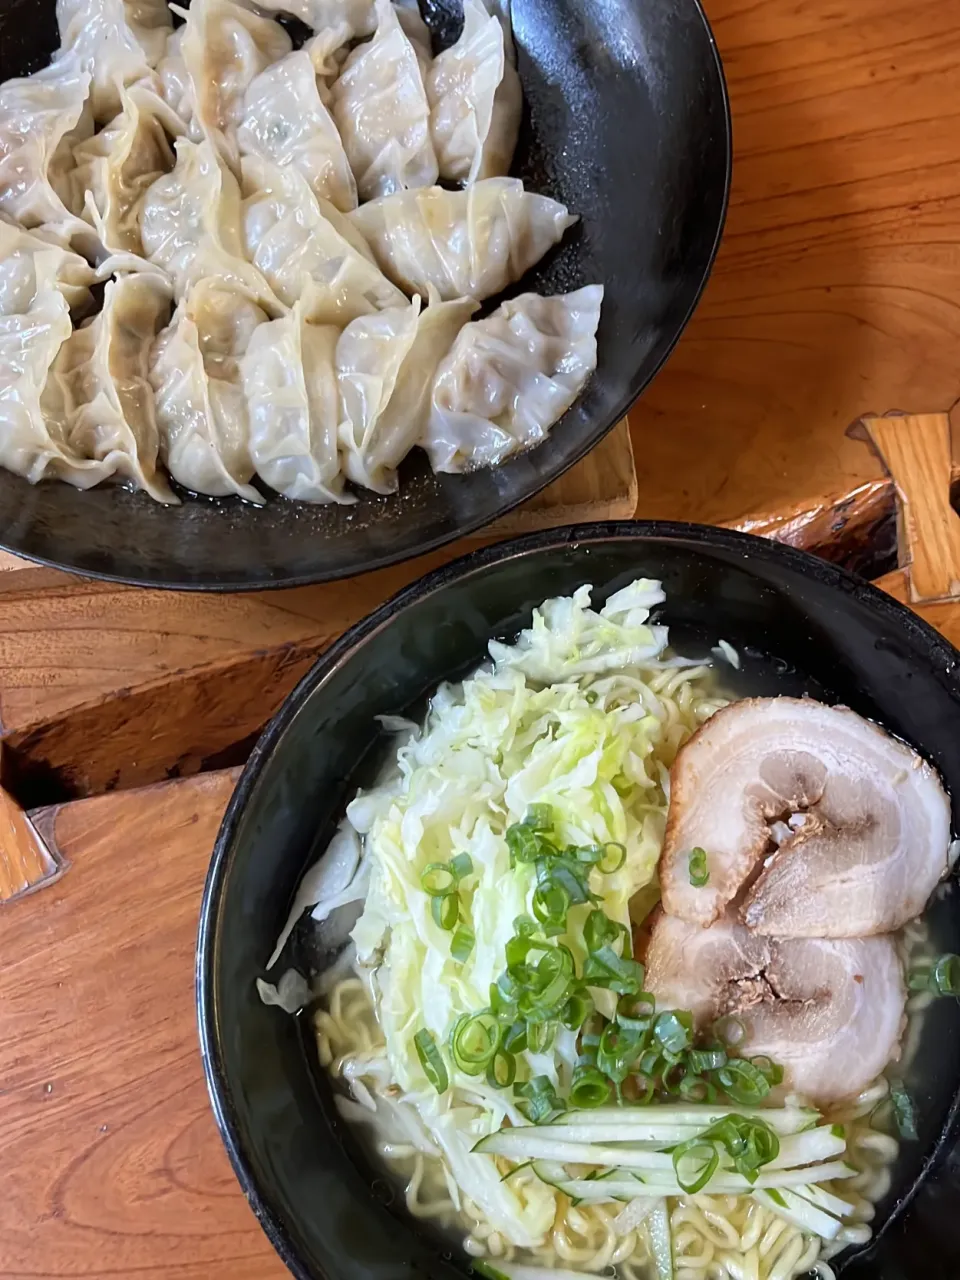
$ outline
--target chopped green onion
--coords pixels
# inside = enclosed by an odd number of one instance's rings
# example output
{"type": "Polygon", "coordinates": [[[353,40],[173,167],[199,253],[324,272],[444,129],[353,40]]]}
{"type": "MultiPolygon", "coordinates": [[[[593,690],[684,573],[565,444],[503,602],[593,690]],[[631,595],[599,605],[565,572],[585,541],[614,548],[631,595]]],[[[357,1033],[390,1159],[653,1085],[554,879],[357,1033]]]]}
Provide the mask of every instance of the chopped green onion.
{"type": "Polygon", "coordinates": [[[656,1085],[655,1081],[641,1074],[630,1077],[636,1091],[635,1103],[639,1105],[647,1105],[653,1101],[656,1093],[656,1085]]]}
{"type": "Polygon", "coordinates": [[[741,1044],[746,1037],[746,1027],[740,1019],[732,1015],[727,1015],[719,1019],[713,1026],[713,1034],[717,1040],[731,1047],[735,1047],[741,1044]]]}
{"type": "Polygon", "coordinates": [[[611,1082],[597,1068],[588,1064],[581,1064],[576,1067],[573,1074],[570,1092],[570,1104],[577,1109],[588,1109],[603,1105],[610,1100],[611,1082]]]}
{"type": "Polygon", "coordinates": [[[688,1011],[667,1011],[658,1015],[653,1025],[653,1036],[662,1045],[664,1050],[677,1055],[691,1046],[693,1037],[693,1017],[688,1011]]]}
{"type": "Polygon", "coordinates": [[[520,1021],[515,1021],[503,1032],[501,1046],[506,1053],[517,1054],[527,1051],[528,1043],[527,1023],[520,1021]]]}
{"type": "Polygon", "coordinates": [[[720,1120],[700,1137],[718,1142],[724,1147],[732,1161],[737,1172],[751,1182],[755,1182],[760,1170],[776,1158],[780,1150],[779,1137],[770,1125],[759,1119],[734,1115],[729,1115],[720,1120]]]}
{"type": "Polygon", "coordinates": [[[756,1105],[769,1093],[771,1086],[763,1071],[748,1059],[732,1058],[715,1073],[716,1081],[734,1102],[744,1105],[756,1105]]]}
{"type": "Polygon", "coordinates": [[[663,1065],[663,1061],[659,1049],[649,1049],[642,1054],[638,1061],[638,1069],[642,1075],[651,1077],[655,1077],[662,1073],[663,1065]]]}
{"type": "Polygon", "coordinates": [[[621,1084],[626,1078],[641,1052],[642,1046],[635,1034],[627,1031],[614,1023],[610,1023],[603,1030],[597,1052],[596,1066],[606,1076],[616,1084],[621,1084]]]}
{"type": "Polygon", "coordinates": [[[541,858],[556,855],[556,849],[542,834],[530,827],[520,824],[515,824],[507,828],[505,838],[513,867],[517,863],[532,863],[541,858]]]}
{"type": "Polygon", "coordinates": [[[712,1082],[696,1074],[689,1073],[681,1079],[677,1090],[682,1097],[689,1101],[697,1103],[714,1103],[718,1095],[718,1091],[712,1082]]]}
{"type": "Polygon", "coordinates": [[[675,1095],[681,1093],[683,1082],[689,1077],[682,1057],[678,1060],[668,1064],[661,1077],[661,1085],[667,1093],[675,1095]]]}
{"type": "Polygon", "coordinates": [[[641,991],[634,994],[623,994],[617,1002],[616,1015],[618,1024],[625,1029],[643,1033],[651,1027],[656,1008],[655,998],[650,992],[641,991]]]}
{"type": "Polygon", "coordinates": [[[536,863],[537,877],[540,884],[550,883],[562,886],[567,893],[571,904],[578,905],[590,901],[593,896],[590,891],[586,871],[582,865],[575,860],[564,857],[556,857],[551,859],[539,859],[536,863]]]}
{"type": "Polygon", "coordinates": [[[422,1029],[414,1035],[414,1044],[422,1068],[430,1084],[441,1094],[448,1088],[449,1079],[446,1067],[432,1034],[427,1029],[422,1029]]]}
{"type": "Polygon", "coordinates": [[[960,956],[950,953],[946,953],[937,958],[932,964],[923,966],[911,973],[908,983],[911,990],[928,990],[938,995],[960,996],[960,956]]]}
{"type": "Polygon", "coordinates": [[[602,910],[594,909],[588,916],[583,927],[583,940],[588,953],[593,953],[599,950],[605,945],[613,942],[617,935],[616,928],[613,921],[609,919],[602,910]]]}
{"type": "Polygon", "coordinates": [[[536,969],[536,979],[538,987],[532,1002],[533,1006],[532,1011],[542,1014],[561,1007],[566,1001],[575,972],[575,963],[571,952],[564,945],[559,945],[542,955],[536,969]]]}
{"type": "Polygon", "coordinates": [[[528,1022],[526,1028],[527,1046],[531,1053],[544,1053],[552,1047],[557,1033],[557,1021],[550,1020],[541,1022],[528,1022]]]}
{"type": "Polygon", "coordinates": [[[464,1014],[459,1018],[450,1035],[450,1049],[456,1066],[467,1075],[482,1075],[498,1050],[500,1038],[500,1025],[488,1009],[474,1014],[464,1014]]]}
{"type": "Polygon", "coordinates": [[[761,1072],[772,1089],[782,1083],[784,1076],[783,1068],[765,1055],[759,1055],[749,1059],[761,1072]]]}
{"type": "Polygon", "coordinates": [[[502,1048],[498,1048],[487,1066],[486,1078],[489,1085],[495,1088],[506,1088],[514,1083],[517,1068],[515,1058],[509,1053],[505,1052],[502,1048]]]}
{"type": "Polygon", "coordinates": [[[513,926],[516,934],[522,937],[530,937],[536,934],[538,930],[537,922],[528,915],[519,915],[514,919],[513,926]]]}
{"type": "Polygon", "coordinates": [[[459,963],[463,963],[470,955],[475,944],[475,935],[473,930],[464,924],[456,929],[451,942],[451,958],[459,963]]]}
{"type": "Polygon", "coordinates": [[[492,1264],[484,1260],[472,1260],[472,1270],[484,1280],[509,1280],[508,1276],[492,1264]]]}
{"type": "Polygon", "coordinates": [[[641,990],[644,978],[644,967],[636,961],[618,956],[611,946],[605,945],[590,955],[584,965],[583,978],[587,985],[609,989],[619,994],[632,995],[641,990]]]}
{"type": "Polygon", "coordinates": [[[444,896],[432,896],[431,901],[431,910],[434,921],[442,930],[449,931],[455,928],[459,917],[459,900],[454,894],[444,896]]]}
{"type": "Polygon", "coordinates": [[[506,943],[505,950],[507,972],[511,974],[519,966],[523,966],[530,952],[539,949],[544,949],[542,945],[537,943],[530,935],[516,934],[506,943]]]}
{"type": "Polygon", "coordinates": [[[472,859],[468,853],[462,852],[451,859],[449,867],[457,882],[472,874],[474,869],[472,859]]]}
{"type": "Polygon", "coordinates": [[[500,975],[496,984],[491,984],[491,1007],[497,1016],[509,1021],[516,1017],[516,1001],[519,991],[517,985],[507,972],[500,975]],[[496,996],[492,995],[495,990],[496,996]]]}
{"type": "Polygon", "coordinates": [[[900,1137],[907,1140],[916,1140],[918,1136],[916,1117],[916,1109],[912,1100],[901,1083],[892,1083],[890,1095],[895,1123],[900,1137]]]}
{"type": "Polygon", "coordinates": [[[602,1032],[602,1022],[600,1015],[596,1015],[581,1029],[580,1040],[580,1063],[595,1065],[602,1032]]]}
{"type": "Polygon", "coordinates": [[[535,1124],[543,1123],[555,1113],[566,1109],[565,1103],[558,1097],[549,1077],[541,1074],[522,1084],[514,1086],[514,1094],[523,1100],[517,1105],[529,1121],[535,1124]]]}
{"type": "Polygon", "coordinates": [[[551,880],[538,885],[534,892],[531,904],[534,915],[540,924],[564,930],[567,915],[570,905],[570,897],[565,887],[551,880]]]}
{"type": "Polygon", "coordinates": [[[601,874],[608,875],[613,874],[622,868],[626,860],[627,852],[625,845],[618,842],[608,842],[603,847],[603,857],[598,864],[598,868],[601,874]]]}
{"type": "Polygon", "coordinates": [[[455,894],[457,889],[457,877],[448,863],[433,862],[427,865],[421,874],[421,885],[424,891],[432,896],[445,896],[455,894]]]}
{"type": "Polygon", "coordinates": [[[691,1049],[688,1058],[688,1064],[691,1071],[699,1075],[707,1071],[716,1070],[727,1064],[728,1054],[722,1048],[711,1048],[709,1049],[691,1049]]]}
{"type": "Polygon", "coordinates": [[[567,1000],[561,1011],[560,1018],[561,1023],[567,1030],[578,1031],[593,1011],[594,1007],[593,1003],[584,992],[574,992],[567,1000]]]}
{"type": "Polygon", "coordinates": [[[694,1137],[674,1148],[672,1159],[675,1175],[680,1186],[688,1194],[696,1194],[706,1186],[718,1168],[720,1157],[718,1148],[712,1143],[694,1137]]]}
{"type": "Polygon", "coordinates": [[[523,824],[537,831],[547,831],[552,830],[554,823],[553,806],[544,803],[529,805],[523,824]]]}
{"type": "Polygon", "coordinates": [[[688,867],[690,884],[695,887],[703,887],[709,882],[709,872],[707,862],[707,856],[705,850],[696,846],[690,853],[688,867]]]}

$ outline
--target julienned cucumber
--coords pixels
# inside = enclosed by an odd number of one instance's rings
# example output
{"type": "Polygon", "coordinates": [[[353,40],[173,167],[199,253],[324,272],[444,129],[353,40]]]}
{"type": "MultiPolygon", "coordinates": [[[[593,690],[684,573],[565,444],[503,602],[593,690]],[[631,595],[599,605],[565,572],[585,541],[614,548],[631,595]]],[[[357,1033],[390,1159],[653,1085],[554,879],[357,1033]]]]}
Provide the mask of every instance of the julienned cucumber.
{"type": "Polygon", "coordinates": [[[566,1112],[550,1124],[540,1126],[544,1131],[567,1125],[614,1126],[621,1132],[634,1127],[651,1127],[688,1126],[699,1132],[725,1117],[736,1116],[762,1120],[780,1134],[796,1133],[813,1126],[820,1120],[820,1113],[811,1108],[792,1107],[774,1108],[729,1107],[704,1105],[697,1106],[664,1104],[653,1106],[603,1106],[591,1110],[566,1112]]]}
{"type": "MultiPolygon", "coordinates": [[[[565,1138],[563,1128],[525,1126],[501,1130],[480,1140],[474,1147],[475,1152],[520,1160],[544,1160],[612,1167],[641,1171],[656,1170],[673,1171],[673,1158],[667,1151],[652,1150],[647,1142],[641,1147],[631,1145],[625,1140],[617,1143],[601,1144],[590,1141],[590,1126],[571,1126],[566,1131],[577,1136],[565,1138]]],[[[828,1125],[784,1137],[777,1157],[770,1162],[770,1170],[793,1167],[841,1156],[846,1150],[846,1140],[828,1125]]],[[[725,1157],[716,1177],[720,1177],[724,1167],[732,1163],[725,1157]]]]}
{"type": "Polygon", "coordinates": [[[668,1209],[664,1200],[652,1211],[646,1223],[652,1258],[657,1268],[657,1280],[674,1280],[673,1249],[668,1209]]]}
{"type": "MultiPolygon", "coordinates": [[[[532,1168],[539,1178],[542,1167],[547,1169],[547,1176],[540,1179],[574,1199],[595,1202],[630,1199],[640,1196],[686,1195],[671,1171],[649,1170],[611,1169],[591,1178],[573,1178],[558,1176],[555,1161],[534,1161],[532,1168]]],[[[761,1173],[754,1184],[738,1174],[725,1172],[714,1175],[705,1189],[706,1193],[729,1194],[747,1194],[757,1189],[801,1188],[810,1183],[854,1176],[857,1171],[850,1165],[838,1161],[799,1169],[775,1171],[767,1174],[761,1173]]]]}
{"type": "Polygon", "coordinates": [[[759,1189],[753,1193],[755,1198],[783,1218],[803,1231],[813,1233],[827,1240],[833,1239],[840,1230],[841,1221],[813,1205],[808,1200],[786,1188],[775,1191],[759,1189]]]}

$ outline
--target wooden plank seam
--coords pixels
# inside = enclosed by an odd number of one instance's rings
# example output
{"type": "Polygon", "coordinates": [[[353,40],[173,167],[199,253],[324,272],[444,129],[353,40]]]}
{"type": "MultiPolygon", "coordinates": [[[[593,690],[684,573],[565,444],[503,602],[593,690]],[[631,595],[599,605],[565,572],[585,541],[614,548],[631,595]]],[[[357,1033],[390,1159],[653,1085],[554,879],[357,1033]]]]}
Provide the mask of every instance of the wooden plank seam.
{"type": "Polygon", "coordinates": [[[0,788],[0,906],[10,903],[60,878],[68,864],[61,856],[51,851],[28,816],[4,789],[0,788]]]}
{"type": "Polygon", "coordinates": [[[862,419],[863,426],[894,481],[898,515],[899,560],[905,579],[907,600],[913,604],[960,600],[960,518],[949,503],[952,468],[949,416],[944,413],[927,414],[893,414],[862,419]]]}

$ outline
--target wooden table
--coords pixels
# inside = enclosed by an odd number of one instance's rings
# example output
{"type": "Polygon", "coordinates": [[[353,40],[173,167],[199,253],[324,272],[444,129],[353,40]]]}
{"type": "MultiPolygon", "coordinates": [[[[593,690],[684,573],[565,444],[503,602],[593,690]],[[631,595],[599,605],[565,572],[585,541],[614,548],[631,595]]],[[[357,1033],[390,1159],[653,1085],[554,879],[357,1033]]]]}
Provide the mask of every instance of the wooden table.
{"type": "MultiPolygon", "coordinates": [[[[424,568],[415,564],[363,579],[338,595],[304,592],[218,601],[137,595],[131,621],[131,594],[92,586],[54,630],[45,626],[64,581],[46,570],[18,570],[0,590],[0,732],[23,768],[12,771],[21,800],[72,792],[103,793],[45,810],[36,819],[65,875],[0,912],[0,1279],[281,1280],[283,1272],[235,1185],[209,1115],[194,1034],[192,959],[199,894],[211,843],[235,775],[225,768],[266,711],[263,703],[241,707],[234,694],[269,678],[278,684],[344,625],[424,568]],[[191,719],[202,718],[212,680],[229,712],[181,760],[170,757],[191,719]],[[113,775],[97,763],[102,742],[127,746],[113,775]],[[150,701],[161,675],[173,684],[175,697],[150,701]],[[199,771],[199,776],[169,783],[156,779],[199,771]]],[[[846,427],[866,412],[948,410],[960,391],[960,252],[959,1],[894,8],[880,0],[844,7],[821,0],[714,0],[708,6],[727,69],[733,103],[736,163],[727,239],[702,306],[667,368],[631,417],[640,482],[639,515],[738,523],[808,543],[847,521],[872,532],[892,501],[879,458],[846,427]],[[858,493],[841,507],[823,499],[850,490],[858,493]]],[[[901,574],[886,584],[906,596],[911,582],[901,574]]],[[[943,626],[947,605],[922,606],[943,626]]]]}
{"type": "Polygon", "coordinates": [[[732,197],[724,244],[702,304],[667,367],[631,415],[639,477],[641,515],[725,522],[854,486],[880,473],[864,446],[844,436],[849,423],[865,412],[947,410],[960,395],[960,5],[954,0],[939,5],[873,0],[844,5],[831,0],[705,0],[725,65],[732,102],[735,155],[732,197]]]}

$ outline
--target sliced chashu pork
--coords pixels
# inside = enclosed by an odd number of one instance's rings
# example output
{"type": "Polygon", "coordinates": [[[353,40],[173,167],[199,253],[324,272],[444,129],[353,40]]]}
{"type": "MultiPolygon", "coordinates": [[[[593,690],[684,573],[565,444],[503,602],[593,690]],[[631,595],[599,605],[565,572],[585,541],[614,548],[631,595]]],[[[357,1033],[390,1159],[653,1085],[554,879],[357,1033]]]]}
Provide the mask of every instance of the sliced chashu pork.
{"type": "Polygon", "coordinates": [[[754,935],[729,913],[707,929],[660,912],[653,926],[646,957],[646,987],[656,998],[658,1008],[691,1010],[701,1031],[723,1015],[737,1016],[747,1035],[734,1052],[748,1057],[766,1055],[784,1068],[784,1087],[823,1105],[858,1094],[899,1054],[906,996],[899,959],[893,941],[887,936],[850,939],[778,939],[754,935]]]}
{"type": "Polygon", "coordinates": [[[679,752],[671,773],[671,799],[660,869],[663,903],[669,913],[702,925],[711,924],[736,900],[744,922],[759,933],[798,937],[852,937],[891,932],[920,913],[936,885],[949,869],[950,805],[935,771],[908,747],[847,708],[783,697],[746,699],[726,707],[709,719],[679,752]],[[698,847],[706,851],[709,880],[702,888],[690,885],[690,852],[698,847]]]}

